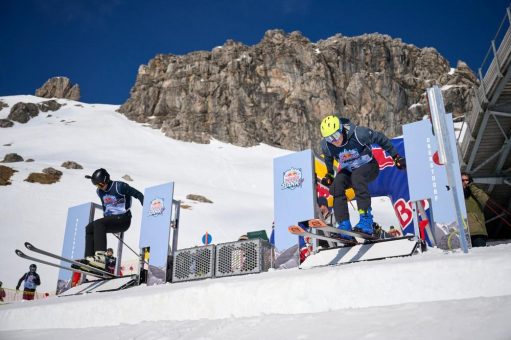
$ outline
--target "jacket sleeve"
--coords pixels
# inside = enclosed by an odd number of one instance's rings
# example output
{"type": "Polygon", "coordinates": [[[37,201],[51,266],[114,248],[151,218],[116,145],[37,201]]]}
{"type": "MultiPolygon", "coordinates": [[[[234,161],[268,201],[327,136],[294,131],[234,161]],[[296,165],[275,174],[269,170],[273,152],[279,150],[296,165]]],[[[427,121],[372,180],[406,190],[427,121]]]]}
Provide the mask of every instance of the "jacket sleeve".
{"type": "Polygon", "coordinates": [[[334,175],[334,170],[333,165],[334,159],[327,145],[325,140],[322,140],[320,144],[324,157],[324,161],[327,169],[327,172],[332,175],[334,175]]]}
{"type": "Polygon", "coordinates": [[[144,197],[144,195],[140,192],[134,188],[130,186],[126,183],[123,182],[119,182],[122,183],[121,188],[122,193],[129,196],[134,197],[140,201],[141,205],[143,205],[144,197]]]}
{"type": "Polygon", "coordinates": [[[471,183],[469,186],[470,192],[471,190],[472,195],[479,203],[482,207],[484,207],[489,199],[489,197],[482,189],[478,188],[475,184],[471,183]]]}
{"type": "Polygon", "coordinates": [[[36,273],[36,279],[34,283],[37,285],[40,285],[41,283],[40,277],[39,274],[36,273]]]}
{"type": "Polygon", "coordinates": [[[19,280],[17,286],[16,285],[16,290],[18,290],[21,285],[22,281],[24,281],[26,279],[27,273],[25,273],[19,280]]]}
{"type": "Polygon", "coordinates": [[[356,136],[359,140],[360,143],[369,145],[376,144],[382,147],[386,152],[390,154],[391,157],[395,157],[398,153],[394,146],[392,144],[389,138],[384,135],[383,133],[369,129],[369,128],[357,126],[356,129],[356,136]]]}

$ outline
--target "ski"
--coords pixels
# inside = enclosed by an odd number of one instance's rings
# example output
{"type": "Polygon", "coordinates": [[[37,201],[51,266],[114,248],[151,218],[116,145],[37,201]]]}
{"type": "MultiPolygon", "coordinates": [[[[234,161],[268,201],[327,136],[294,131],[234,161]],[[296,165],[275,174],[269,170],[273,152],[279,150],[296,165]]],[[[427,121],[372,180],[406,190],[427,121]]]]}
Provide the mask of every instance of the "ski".
{"type": "Polygon", "coordinates": [[[108,272],[84,263],[63,257],[46,251],[38,248],[34,246],[29,242],[25,242],[25,247],[30,250],[37,253],[50,257],[66,262],[70,263],[75,266],[71,269],[82,270],[85,272],[92,273],[108,278],[116,278],[120,277],[108,272]]]}
{"type": "Polygon", "coordinates": [[[46,261],[35,257],[30,256],[25,254],[21,251],[17,249],[16,248],[15,252],[19,257],[32,261],[51,266],[70,271],[75,272],[79,272],[86,275],[90,275],[101,279],[108,279],[113,277],[106,277],[101,274],[92,273],[90,272],[79,269],[75,269],[70,267],[62,266],[58,264],[51,262],[46,261]]]}
{"type": "Polygon", "coordinates": [[[333,242],[335,243],[344,245],[349,246],[357,245],[358,243],[357,241],[337,238],[319,235],[309,232],[305,230],[301,227],[297,225],[293,225],[293,226],[288,227],[288,231],[293,234],[300,236],[306,237],[310,237],[322,240],[333,242]]]}
{"type": "Polygon", "coordinates": [[[328,232],[347,235],[357,237],[363,238],[369,236],[372,238],[365,238],[364,241],[365,244],[372,243],[377,243],[396,240],[405,239],[409,239],[413,238],[413,235],[403,236],[397,237],[379,238],[373,235],[370,235],[353,231],[344,231],[327,225],[321,220],[316,219],[309,221],[309,226],[312,228],[317,228],[328,232]]]}
{"type": "Polygon", "coordinates": [[[364,233],[355,231],[342,230],[334,227],[328,226],[323,220],[319,219],[313,219],[308,222],[310,228],[316,228],[333,233],[347,235],[345,236],[357,237],[362,238],[369,241],[375,241],[380,240],[380,238],[374,235],[364,233]]]}

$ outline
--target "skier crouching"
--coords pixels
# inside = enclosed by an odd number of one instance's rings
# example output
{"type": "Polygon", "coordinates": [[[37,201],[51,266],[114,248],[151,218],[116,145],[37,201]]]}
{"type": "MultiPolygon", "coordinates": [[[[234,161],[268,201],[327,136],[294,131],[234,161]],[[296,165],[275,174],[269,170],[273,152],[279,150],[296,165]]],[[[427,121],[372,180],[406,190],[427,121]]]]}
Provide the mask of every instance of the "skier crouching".
{"type": "MultiPolygon", "coordinates": [[[[350,220],[345,190],[350,187],[354,188],[360,219],[353,230],[367,234],[373,234],[373,218],[371,206],[371,198],[369,190],[369,183],[375,180],[379,173],[379,166],[372,153],[371,144],[378,144],[391,155],[397,168],[406,169],[406,160],[400,156],[390,141],[383,133],[372,130],[368,128],[355,125],[345,118],[329,115],[322,120],[320,127],[323,138],[320,143],[327,169],[327,173],[320,183],[329,187],[330,194],[334,197],[333,205],[335,218],[338,222],[337,227],[342,230],[352,230],[350,220]],[[339,166],[334,178],[334,160],[338,160],[339,166]]],[[[353,237],[343,235],[347,240],[353,237]]]]}
{"type": "Polygon", "coordinates": [[[104,214],[104,217],[96,220],[90,223],[86,226],[85,257],[86,263],[97,268],[104,270],[106,269],[106,262],[105,253],[107,249],[107,233],[117,233],[124,232],[130,227],[132,215],[130,211],[131,205],[131,198],[134,197],[138,199],[142,205],[144,197],[142,193],[131,187],[127,183],[120,181],[111,181],[109,173],[105,169],[101,168],[96,170],[91,176],[84,176],[91,179],[92,184],[97,187],[96,191],[101,201],[104,214]]]}

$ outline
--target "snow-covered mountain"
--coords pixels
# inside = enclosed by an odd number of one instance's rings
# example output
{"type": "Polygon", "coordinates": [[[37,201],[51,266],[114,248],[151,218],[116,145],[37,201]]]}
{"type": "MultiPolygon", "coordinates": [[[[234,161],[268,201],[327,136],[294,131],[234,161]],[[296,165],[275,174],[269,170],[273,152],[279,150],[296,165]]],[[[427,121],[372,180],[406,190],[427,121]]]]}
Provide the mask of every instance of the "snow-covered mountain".
{"type": "MultiPolygon", "coordinates": [[[[511,245],[499,245],[463,253],[445,253],[436,249],[411,257],[306,270],[290,269],[252,275],[149,287],[141,286],[124,291],[63,298],[52,297],[36,301],[0,305],[0,339],[88,339],[93,338],[168,339],[291,339],[336,338],[455,339],[462,338],[509,339],[511,328],[507,318],[511,311],[511,265],[508,259],[511,245]]],[[[98,202],[94,187],[83,176],[100,167],[106,167],[116,180],[127,174],[134,180],[130,184],[139,190],[170,181],[175,181],[175,198],[192,207],[181,211],[179,249],[200,244],[205,230],[212,234],[214,243],[233,241],[248,231],[265,229],[269,234],[273,217],[272,159],[290,152],[264,145],[242,148],[214,141],[206,145],[175,141],[164,136],[158,131],[131,121],[115,112],[116,106],[84,103],[58,99],[65,106],[54,112],[41,113],[27,123],[0,129],[0,158],[9,153],[16,153],[34,162],[2,163],[17,170],[8,186],[0,186],[0,279],[6,288],[13,288],[30,263],[14,255],[14,248],[22,248],[26,239],[43,248],[61,250],[68,207],[88,202],[98,202]],[[63,172],[60,182],[49,185],[24,182],[29,174],[51,166],[63,172]],[[211,200],[212,204],[200,203],[186,199],[187,194],[200,194],[211,200]],[[83,166],[83,170],[64,169],[61,163],[74,160],[83,166]]],[[[124,239],[134,248],[138,247],[141,206],[134,200],[134,220],[124,239]]],[[[42,265],[38,268],[43,284],[38,290],[53,292],[56,285],[57,271],[42,265]]],[[[384,226],[395,222],[383,199],[375,199],[375,214],[384,226]]],[[[11,108],[17,102],[39,102],[45,99],[31,96],[0,97],[11,108]]],[[[0,111],[0,119],[8,117],[9,107],[0,111]]]]}
{"type": "MultiPolygon", "coordinates": [[[[190,209],[181,209],[179,247],[184,248],[202,244],[201,237],[207,231],[212,235],[214,243],[233,241],[248,231],[265,229],[270,232],[273,219],[272,159],[290,152],[264,145],[248,148],[238,147],[214,141],[209,144],[190,143],[172,140],[156,130],[131,121],[115,111],[118,106],[82,103],[58,98],[58,103],[67,104],[55,112],[42,113],[25,124],[16,123],[13,127],[0,129],[0,161],[7,153],[16,153],[34,162],[1,163],[17,171],[11,179],[12,185],[0,187],[1,255],[0,272],[4,287],[13,288],[29,265],[14,254],[14,248],[23,248],[23,243],[28,240],[42,248],[61,252],[68,208],[88,202],[99,202],[93,186],[84,176],[101,167],[107,168],[114,180],[128,174],[134,181],[128,183],[142,192],[146,188],[171,181],[175,182],[175,198],[190,206],[190,209]],[[30,172],[40,172],[49,166],[64,172],[60,182],[48,185],[24,182],[30,172]],[[185,199],[188,194],[203,195],[214,203],[201,203],[185,199]],[[66,169],[60,166],[66,161],[74,161],[83,166],[84,170],[66,169]]],[[[126,243],[134,249],[138,248],[141,214],[141,205],[135,200],[133,204],[133,218],[131,227],[125,234],[126,243]]],[[[31,96],[0,97],[9,107],[0,111],[0,118],[6,118],[12,106],[18,102],[41,102],[47,99],[31,96]]],[[[39,270],[43,283],[39,290],[54,292],[57,270],[41,267],[39,270]]],[[[125,259],[136,256],[125,251],[125,259]]]]}

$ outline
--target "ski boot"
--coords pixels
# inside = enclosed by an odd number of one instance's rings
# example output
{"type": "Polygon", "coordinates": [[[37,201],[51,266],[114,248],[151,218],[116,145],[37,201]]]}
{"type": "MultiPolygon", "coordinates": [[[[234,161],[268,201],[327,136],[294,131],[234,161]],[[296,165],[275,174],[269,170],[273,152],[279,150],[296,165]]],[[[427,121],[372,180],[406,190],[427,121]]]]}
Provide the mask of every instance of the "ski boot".
{"type": "Polygon", "coordinates": [[[105,251],[96,251],[94,256],[90,256],[86,257],[87,264],[91,266],[95,267],[99,269],[104,270],[106,269],[106,264],[105,251]]]}
{"type": "MultiPolygon", "coordinates": [[[[352,231],[352,227],[349,218],[338,223],[337,228],[337,229],[349,231],[352,231]]],[[[340,238],[348,240],[353,240],[355,239],[351,236],[343,234],[338,234],[340,238]]]]}
{"type": "Polygon", "coordinates": [[[360,219],[356,226],[355,226],[353,230],[359,232],[370,235],[373,235],[374,230],[373,227],[373,216],[371,213],[372,208],[370,208],[366,211],[362,210],[364,209],[359,209],[360,219]]]}

